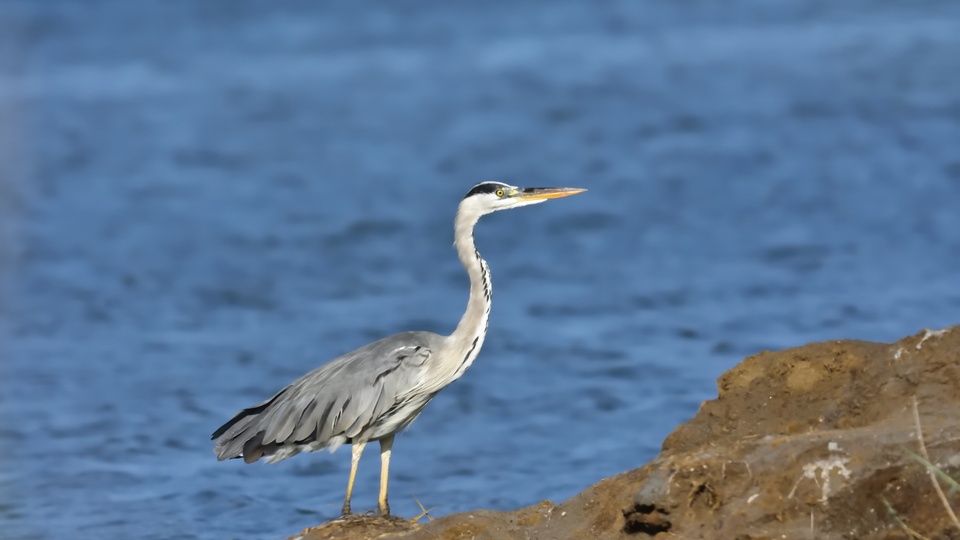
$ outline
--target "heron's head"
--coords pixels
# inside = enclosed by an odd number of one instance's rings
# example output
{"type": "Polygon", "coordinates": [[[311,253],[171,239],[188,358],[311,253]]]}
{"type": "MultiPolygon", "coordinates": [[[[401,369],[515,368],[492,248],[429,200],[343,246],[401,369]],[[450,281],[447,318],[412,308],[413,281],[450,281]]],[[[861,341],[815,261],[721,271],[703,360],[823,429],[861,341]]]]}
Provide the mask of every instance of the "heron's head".
{"type": "Polygon", "coordinates": [[[574,195],[587,190],[580,188],[521,188],[500,182],[490,181],[477,184],[467,193],[460,205],[461,211],[466,212],[480,216],[500,210],[540,203],[550,199],[574,195]]]}

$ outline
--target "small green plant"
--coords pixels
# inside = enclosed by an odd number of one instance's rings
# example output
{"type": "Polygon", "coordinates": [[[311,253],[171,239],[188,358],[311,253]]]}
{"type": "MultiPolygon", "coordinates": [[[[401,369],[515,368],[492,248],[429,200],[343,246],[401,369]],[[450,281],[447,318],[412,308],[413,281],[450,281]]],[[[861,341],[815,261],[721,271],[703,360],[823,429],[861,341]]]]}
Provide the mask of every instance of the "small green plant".
{"type": "Polygon", "coordinates": [[[906,451],[908,455],[927,469],[928,473],[931,473],[945,482],[950,486],[949,494],[952,495],[958,491],[960,491],[960,483],[934,464],[924,457],[909,450],[906,451]]]}
{"type": "MultiPolygon", "coordinates": [[[[920,420],[916,395],[912,396],[912,409],[915,425],[917,432],[917,439],[921,451],[921,455],[910,453],[918,458],[922,458],[933,486],[946,511],[950,517],[954,525],[960,530],[960,521],[950,504],[937,479],[939,475],[949,477],[930,462],[923,436],[922,426],[920,420]]],[[[952,486],[956,486],[956,482],[951,479],[952,486]]]]}
{"type": "MultiPolygon", "coordinates": [[[[915,394],[912,399],[912,409],[920,453],[916,453],[908,449],[904,449],[905,453],[925,468],[933,486],[945,510],[955,527],[960,531],[960,522],[940,484],[941,480],[949,486],[951,495],[960,490],[960,483],[930,461],[929,455],[925,443],[918,408],[918,403],[915,394]]],[[[881,497],[888,512],[902,529],[913,537],[922,540],[930,540],[911,528],[901,519],[896,511],[885,497],[881,497]]]]}
{"type": "Polygon", "coordinates": [[[901,519],[896,511],[887,499],[883,496],[880,496],[888,512],[897,524],[906,532],[911,536],[919,540],[930,540],[930,539],[922,535],[910,527],[901,519]]]}

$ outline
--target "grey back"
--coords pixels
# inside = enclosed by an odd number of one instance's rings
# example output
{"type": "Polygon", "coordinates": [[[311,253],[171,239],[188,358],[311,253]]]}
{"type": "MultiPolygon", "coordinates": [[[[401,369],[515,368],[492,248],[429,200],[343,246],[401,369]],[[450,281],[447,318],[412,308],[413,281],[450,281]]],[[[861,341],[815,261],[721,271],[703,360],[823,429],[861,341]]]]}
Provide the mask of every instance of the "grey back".
{"type": "Polygon", "coordinates": [[[267,455],[269,461],[278,461],[305,450],[335,449],[342,444],[376,439],[394,433],[409,424],[435,393],[419,393],[418,389],[426,378],[431,359],[440,354],[445,338],[429,332],[405,332],[381,339],[337,358],[303,376],[264,402],[241,411],[214,433],[212,439],[216,440],[215,452],[220,460],[241,457],[249,463],[267,455]]]}

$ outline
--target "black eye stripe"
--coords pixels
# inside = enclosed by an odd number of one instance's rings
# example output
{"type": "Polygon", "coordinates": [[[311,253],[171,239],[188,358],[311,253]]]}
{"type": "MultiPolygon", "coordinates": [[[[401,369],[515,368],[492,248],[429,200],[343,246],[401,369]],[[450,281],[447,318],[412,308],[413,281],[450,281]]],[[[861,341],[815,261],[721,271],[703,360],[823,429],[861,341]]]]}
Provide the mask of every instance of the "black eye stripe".
{"type": "Polygon", "coordinates": [[[495,194],[499,190],[503,190],[509,186],[505,184],[497,182],[485,182],[476,185],[468,192],[464,198],[468,198],[475,195],[480,194],[491,193],[495,194]]]}

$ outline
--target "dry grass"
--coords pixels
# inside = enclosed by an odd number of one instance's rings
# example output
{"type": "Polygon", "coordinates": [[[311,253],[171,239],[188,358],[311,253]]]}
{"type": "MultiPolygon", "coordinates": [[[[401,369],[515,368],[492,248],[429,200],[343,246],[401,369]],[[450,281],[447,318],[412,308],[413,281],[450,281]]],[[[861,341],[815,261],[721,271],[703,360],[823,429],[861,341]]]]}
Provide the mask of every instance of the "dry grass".
{"type": "MultiPolygon", "coordinates": [[[[959,483],[930,461],[923,434],[919,413],[917,399],[915,394],[912,398],[912,411],[920,453],[920,455],[907,449],[906,453],[925,468],[930,479],[932,485],[947,514],[956,528],[960,531],[960,522],[940,484],[940,480],[950,486],[951,493],[960,490],[960,483],[959,483]]],[[[908,526],[885,497],[881,497],[888,512],[897,524],[911,537],[920,540],[931,540],[909,526],[908,526]]]]}
{"type": "Polygon", "coordinates": [[[918,403],[915,394],[912,398],[912,408],[919,446],[921,451],[922,459],[921,463],[924,464],[933,486],[941,502],[956,528],[960,531],[960,521],[950,504],[938,480],[938,476],[947,478],[955,488],[959,487],[955,481],[934,465],[930,461],[924,440],[918,409],[918,403]]]}

